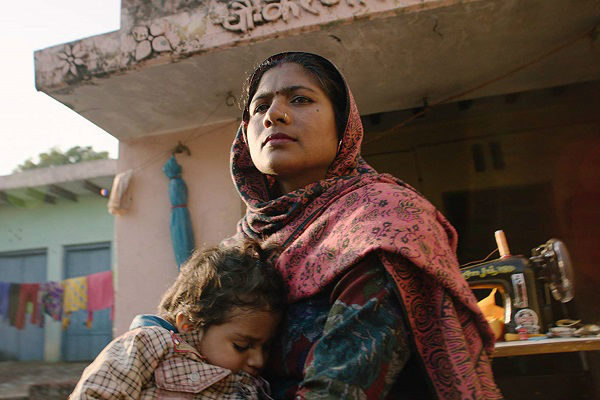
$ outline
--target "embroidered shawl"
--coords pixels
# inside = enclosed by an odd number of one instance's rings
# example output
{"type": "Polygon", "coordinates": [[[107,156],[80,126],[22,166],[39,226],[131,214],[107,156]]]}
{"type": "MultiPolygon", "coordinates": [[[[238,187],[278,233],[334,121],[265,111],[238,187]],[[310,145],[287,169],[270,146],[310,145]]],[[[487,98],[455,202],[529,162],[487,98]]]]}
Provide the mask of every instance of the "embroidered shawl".
{"type": "Polygon", "coordinates": [[[457,236],[455,230],[439,211],[409,185],[387,174],[379,174],[362,159],[360,153],[363,131],[359,113],[347,84],[347,121],[340,148],[325,179],[281,196],[275,177],[262,174],[253,164],[244,138],[243,123],[239,128],[231,150],[231,172],[234,183],[247,208],[247,214],[239,221],[237,234],[231,240],[252,238],[265,244],[282,246],[283,250],[276,263],[288,286],[290,303],[315,295],[370,253],[374,253],[396,283],[419,357],[438,396],[443,399],[460,399],[464,398],[493,399],[502,398],[493,380],[489,357],[493,349],[493,336],[472,292],[460,273],[456,254],[457,236]]]}

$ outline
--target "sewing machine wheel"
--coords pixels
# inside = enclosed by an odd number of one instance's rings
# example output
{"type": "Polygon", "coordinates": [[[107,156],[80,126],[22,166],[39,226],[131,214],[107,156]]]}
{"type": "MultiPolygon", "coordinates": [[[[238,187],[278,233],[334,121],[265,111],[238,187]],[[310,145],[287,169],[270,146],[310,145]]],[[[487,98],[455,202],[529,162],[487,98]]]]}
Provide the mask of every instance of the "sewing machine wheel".
{"type": "Polygon", "coordinates": [[[547,242],[531,251],[533,256],[531,260],[542,267],[543,275],[555,300],[565,303],[571,301],[574,296],[573,276],[572,263],[567,249],[564,243],[557,239],[551,239],[547,242]]]}

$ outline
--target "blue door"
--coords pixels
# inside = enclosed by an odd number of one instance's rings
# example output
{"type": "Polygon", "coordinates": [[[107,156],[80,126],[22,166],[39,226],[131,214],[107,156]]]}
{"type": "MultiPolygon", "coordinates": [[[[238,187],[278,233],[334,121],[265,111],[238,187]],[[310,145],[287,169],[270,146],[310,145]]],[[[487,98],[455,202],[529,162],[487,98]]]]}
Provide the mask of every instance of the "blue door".
{"type": "MultiPolygon", "coordinates": [[[[19,331],[0,316],[0,360],[21,360],[25,361],[36,360],[42,360],[44,356],[44,328],[30,323],[30,314],[26,314],[25,329],[19,331]]],[[[15,283],[40,283],[46,281],[46,250],[41,250],[0,254],[0,281],[15,283]]]]}
{"type": "MultiPolygon", "coordinates": [[[[87,311],[79,311],[72,313],[69,328],[63,333],[62,348],[63,361],[84,361],[94,359],[99,353],[112,339],[112,323],[110,319],[110,310],[95,311],[91,328],[87,328],[86,324],[87,318],[87,311]]],[[[109,270],[111,269],[111,254],[110,243],[100,243],[88,245],[69,246],[65,247],[65,279],[79,277],[109,270]]]]}

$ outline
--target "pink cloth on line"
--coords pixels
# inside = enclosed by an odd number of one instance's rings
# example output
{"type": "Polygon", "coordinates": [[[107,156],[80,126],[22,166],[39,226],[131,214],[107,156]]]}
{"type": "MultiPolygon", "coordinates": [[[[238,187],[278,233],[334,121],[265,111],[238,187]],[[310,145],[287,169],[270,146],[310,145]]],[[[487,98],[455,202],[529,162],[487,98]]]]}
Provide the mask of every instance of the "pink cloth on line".
{"type": "Polygon", "coordinates": [[[27,303],[33,303],[33,311],[31,314],[31,324],[38,324],[38,304],[37,300],[38,292],[40,285],[39,283],[24,283],[20,285],[19,302],[17,311],[15,327],[18,329],[24,329],[25,325],[25,315],[27,312],[27,303]]]}
{"type": "Polygon", "coordinates": [[[88,326],[90,326],[93,319],[93,312],[107,308],[111,308],[110,317],[112,321],[114,317],[114,299],[113,276],[112,271],[106,271],[93,274],[87,276],[88,298],[88,326]]]}

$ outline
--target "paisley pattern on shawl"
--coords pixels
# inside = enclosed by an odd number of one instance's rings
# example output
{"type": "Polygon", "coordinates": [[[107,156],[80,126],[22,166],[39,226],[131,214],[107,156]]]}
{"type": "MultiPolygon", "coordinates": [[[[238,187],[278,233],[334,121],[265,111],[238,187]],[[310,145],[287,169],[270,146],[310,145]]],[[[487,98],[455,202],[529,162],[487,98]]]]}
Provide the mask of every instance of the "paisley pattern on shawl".
{"type": "Polygon", "coordinates": [[[244,125],[240,126],[231,150],[231,171],[236,188],[247,206],[247,212],[238,225],[238,234],[230,240],[240,240],[249,237],[268,245],[279,245],[284,249],[276,263],[288,285],[290,302],[308,298],[317,294],[368,254],[376,254],[396,284],[412,331],[415,345],[438,396],[444,399],[474,398],[481,399],[499,399],[501,395],[494,382],[488,355],[493,351],[493,335],[470,289],[460,273],[455,253],[457,242],[456,232],[440,212],[409,185],[387,174],[379,174],[362,159],[360,152],[363,130],[356,104],[346,84],[348,100],[348,118],[340,149],[324,180],[282,196],[274,178],[263,174],[253,165],[244,136],[244,125]]]}

